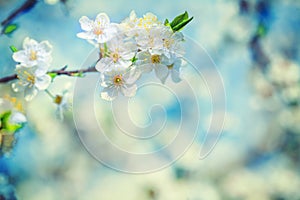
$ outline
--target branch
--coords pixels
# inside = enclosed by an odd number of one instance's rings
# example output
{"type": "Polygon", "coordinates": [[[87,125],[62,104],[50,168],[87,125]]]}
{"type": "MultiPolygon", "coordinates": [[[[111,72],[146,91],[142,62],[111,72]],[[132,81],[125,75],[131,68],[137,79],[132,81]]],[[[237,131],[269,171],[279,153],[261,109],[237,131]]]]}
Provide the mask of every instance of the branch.
{"type": "MultiPolygon", "coordinates": [[[[1,22],[1,26],[7,26],[7,25],[12,23],[18,16],[32,9],[38,2],[38,0],[26,0],[22,5],[15,10],[6,18],[1,22]]],[[[1,34],[3,34],[3,30],[5,29],[2,29],[1,34]]]]}
{"type": "MultiPolygon", "coordinates": [[[[98,72],[97,71],[94,66],[92,66],[85,69],[77,70],[73,70],[69,71],[65,70],[66,68],[67,67],[61,68],[63,69],[49,71],[48,73],[56,73],[58,75],[64,75],[73,77],[77,77],[76,74],[82,73],[82,74],[94,72],[98,72]]],[[[6,83],[17,79],[17,74],[15,74],[1,78],[0,79],[0,83],[6,83]]]]}

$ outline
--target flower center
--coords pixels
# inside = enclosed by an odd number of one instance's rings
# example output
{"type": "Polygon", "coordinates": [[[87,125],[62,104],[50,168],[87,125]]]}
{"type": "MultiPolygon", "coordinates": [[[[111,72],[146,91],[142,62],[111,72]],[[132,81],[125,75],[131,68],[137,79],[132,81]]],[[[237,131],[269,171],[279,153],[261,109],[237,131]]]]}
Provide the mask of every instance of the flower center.
{"type": "Polygon", "coordinates": [[[114,63],[116,63],[120,57],[118,53],[114,53],[111,55],[111,59],[112,58],[114,63]]]}
{"type": "Polygon", "coordinates": [[[20,71],[22,70],[18,71],[19,75],[18,73],[17,78],[21,80],[22,81],[26,81],[33,85],[35,84],[35,76],[29,72],[24,70],[25,71],[20,71]]]}
{"type": "Polygon", "coordinates": [[[101,28],[95,28],[93,32],[95,35],[99,35],[103,34],[103,32],[101,28]]]}
{"type": "Polygon", "coordinates": [[[113,81],[114,85],[119,86],[123,84],[123,82],[122,75],[116,75],[115,77],[114,75],[113,81]]]}
{"type": "Polygon", "coordinates": [[[33,50],[31,50],[30,53],[29,59],[32,61],[37,60],[37,52],[33,50]]]}
{"type": "Polygon", "coordinates": [[[157,64],[160,63],[161,59],[160,60],[160,55],[154,54],[156,55],[152,55],[151,57],[151,61],[153,64],[157,64]]]}
{"type": "Polygon", "coordinates": [[[175,64],[172,64],[167,66],[169,70],[173,69],[174,65],[175,64]]]}
{"type": "Polygon", "coordinates": [[[171,40],[167,39],[163,39],[163,46],[168,49],[170,49],[172,42],[171,40]]]}
{"type": "Polygon", "coordinates": [[[60,105],[62,102],[63,97],[59,95],[56,95],[55,99],[54,97],[54,103],[58,105],[60,105]]]}

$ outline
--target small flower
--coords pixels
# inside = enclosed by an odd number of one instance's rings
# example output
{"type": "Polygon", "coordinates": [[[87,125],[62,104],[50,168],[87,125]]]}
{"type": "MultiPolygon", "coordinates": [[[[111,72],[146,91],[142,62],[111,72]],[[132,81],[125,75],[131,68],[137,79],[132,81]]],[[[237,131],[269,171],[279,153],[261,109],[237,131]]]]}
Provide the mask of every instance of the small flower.
{"type": "Polygon", "coordinates": [[[182,57],[184,53],[184,51],[182,45],[181,45],[184,39],[183,34],[179,32],[175,32],[175,34],[170,28],[166,28],[163,30],[162,39],[163,47],[161,48],[161,52],[169,58],[173,56],[182,57]]]}
{"type": "Polygon", "coordinates": [[[155,27],[148,31],[138,35],[136,38],[136,40],[138,47],[141,51],[149,51],[153,54],[161,54],[163,47],[163,39],[162,35],[164,30],[164,28],[160,27],[155,27]]]}
{"type": "Polygon", "coordinates": [[[101,86],[104,87],[101,93],[101,97],[106,100],[111,101],[115,99],[118,95],[121,92],[124,96],[129,97],[131,97],[135,95],[137,88],[136,84],[135,83],[136,81],[139,77],[139,73],[138,73],[133,69],[129,71],[121,70],[113,70],[103,74],[101,86]]]}
{"type": "Polygon", "coordinates": [[[110,40],[117,34],[118,30],[116,25],[111,23],[109,18],[105,13],[101,13],[99,14],[98,14],[95,20],[95,21],[89,19],[88,17],[84,16],[79,19],[79,24],[80,22],[81,27],[85,32],[78,33],[77,36],[80,38],[90,40],[94,40],[98,43],[104,43],[109,41],[110,40]]]}
{"type": "Polygon", "coordinates": [[[162,83],[164,83],[169,73],[168,66],[172,64],[168,58],[164,55],[154,54],[149,53],[148,51],[143,51],[145,52],[139,52],[137,55],[137,60],[138,58],[137,65],[137,69],[139,69],[141,73],[147,73],[152,71],[153,68],[155,71],[156,76],[160,79],[162,83]]]}
{"type": "Polygon", "coordinates": [[[37,94],[39,90],[43,90],[47,89],[50,84],[51,80],[50,76],[46,74],[43,74],[37,73],[37,67],[33,67],[29,68],[23,66],[17,65],[16,70],[18,81],[12,84],[12,87],[15,92],[23,91],[24,89],[24,96],[26,101],[29,101],[33,99],[37,94]]]}
{"type": "Polygon", "coordinates": [[[61,120],[61,122],[64,118],[63,112],[64,113],[66,111],[70,110],[70,105],[68,101],[68,91],[66,90],[64,91],[63,91],[61,95],[56,95],[54,98],[54,102],[57,106],[56,113],[57,118],[61,120]]]}
{"type": "Polygon", "coordinates": [[[102,73],[106,71],[107,70],[115,68],[123,68],[125,69],[132,65],[132,59],[135,55],[137,50],[136,45],[132,42],[124,42],[123,39],[117,38],[110,40],[107,44],[108,52],[103,53],[106,57],[102,58],[95,66],[98,71],[102,73]]]}
{"type": "Polygon", "coordinates": [[[39,43],[33,39],[29,39],[28,37],[24,39],[23,46],[23,50],[18,51],[13,54],[13,59],[21,65],[25,67],[29,67],[38,66],[38,72],[36,73],[44,73],[46,72],[52,60],[51,54],[52,50],[52,47],[48,41],[43,41],[39,43]]]}
{"type": "Polygon", "coordinates": [[[138,18],[136,15],[135,11],[131,11],[130,16],[123,21],[120,25],[120,26],[123,30],[127,36],[134,36],[143,35],[144,33],[144,31],[148,31],[152,29],[153,27],[160,26],[161,24],[155,15],[151,13],[145,13],[147,14],[142,17],[144,18],[138,18]]]}

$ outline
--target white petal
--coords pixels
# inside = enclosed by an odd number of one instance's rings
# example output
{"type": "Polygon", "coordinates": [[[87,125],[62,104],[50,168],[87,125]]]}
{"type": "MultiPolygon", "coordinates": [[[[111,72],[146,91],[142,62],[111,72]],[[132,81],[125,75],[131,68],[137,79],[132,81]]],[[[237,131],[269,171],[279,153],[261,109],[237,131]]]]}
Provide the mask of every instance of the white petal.
{"type": "Polygon", "coordinates": [[[79,22],[81,26],[82,30],[87,31],[91,31],[93,28],[93,24],[94,22],[87,17],[86,16],[82,16],[79,20],[79,22]]]}
{"type": "Polygon", "coordinates": [[[124,96],[129,97],[131,97],[135,95],[136,94],[137,86],[137,85],[128,86],[124,85],[121,89],[121,93],[122,92],[124,96]]]}
{"type": "Polygon", "coordinates": [[[95,35],[91,32],[80,32],[82,33],[78,33],[77,36],[78,37],[83,39],[87,39],[90,40],[91,39],[95,39],[95,35]]]}
{"type": "Polygon", "coordinates": [[[143,73],[148,73],[152,71],[153,69],[153,65],[151,64],[140,64],[142,65],[138,65],[138,69],[143,73]]]}
{"type": "Polygon", "coordinates": [[[101,72],[102,73],[106,71],[111,66],[112,62],[110,58],[106,57],[104,58],[103,58],[99,61],[97,63],[95,67],[97,71],[101,72]]]}
{"type": "Polygon", "coordinates": [[[18,62],[25,62],[29,59],[28,58],[25,51],[23,50],[19,51],[18,51],[12,54],[14,55],[12,56],[15,61],[18,62]]]}
{"type": "Polygon", "coordinates": [[[98,25],[98,23],[101,27],[105,26],[110,23],[110,20],[108,16],[106,15],[108,14],[102,13],[101,13],[97,15],[95,21],[96,25],[98,25]]]}
{"type": "Polygon", "coordinates": [[[25,123],[27,120],[24,114],[23,114],[19,112],[16,112],[12,113],[10,120],[11,123],[16,124],[25,123]]]}
{"type": "Polygon", "coordinates": [[[45,75],[37,77],[36,78],[35,86],[40,90],[44,90],[47,89],[51,82],[51,77],[48,75],[45,75]]]}
{"type": "Polygon", "coordinates": [[[51,52],[53,47],[52,46],[48,41],[43,41],[37,46],[39,46],[39,50],[41,50],[45,53],[50,53],[51,52]]]}
{"type": "Polygon", "coordinates": [[[48,66],[43,65],[45,66],[41,65],[43,64],[40,65],[39,63],[39,67],[40,66],[42,67],[37,68],[35,72],[35,75],[38,77],[46,74],[48,70],[48,66]]]}
{"type": "Polygon", "coordinates": [[[171,77],[173,81],[173,82],[177,83],[181,81],[180,74],[179,72],[173,69],[172,71],[171,69],[171,77]]]}
{"type": "Polygon", "coordinates": [[[169,73],[169,72],[168,68],[164,65],[159,64],[155,66],[155,72],[156,76],[160,79],[162,83],[165,83],[165,81],[169,73]]]}
{"type": "Polygon", "coordinates": [[[113,87],[106,87],[108,88],[104,88],[101,93],[101,98],[103,98],[105,100],[110,101],[114,100],[117,96],[118,95],[118,91],[117,88],[113,87]]]}
{"type": "Polygon", "coordinates": [[[25,86],[21,84],[22,83],[18,81],[13,83],[12,84],[12,88],[14,92],[18,92],[23,91],[25,86]]]}
{"type": "Polygon", "coordinates": [[[23,49],[28,49],[33,48],[37,45],[38,45],[37,41],[28,37],[26,37],[23,42],[23,49]]]}
{"type": "Polygon", "coordinates": [[[26,101],[30,101],[37,95],[38,91],[38,89],[36,87],[32,86],[30,87],[26,87],[24,93],[24,97],[26,101]]]}

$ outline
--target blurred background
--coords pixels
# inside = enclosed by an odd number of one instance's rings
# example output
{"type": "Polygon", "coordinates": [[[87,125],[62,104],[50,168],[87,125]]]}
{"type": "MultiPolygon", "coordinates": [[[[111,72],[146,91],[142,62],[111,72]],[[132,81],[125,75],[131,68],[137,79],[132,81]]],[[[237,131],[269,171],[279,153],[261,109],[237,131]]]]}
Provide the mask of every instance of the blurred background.
{"type": "MultiPolygon", "coordinates": [[[[13,199],[35,200],[70,199],[88,200],[93,199],[113,200],[117,199],[132,200],[257,200],[300,200],[300,70],[300,1],[296,0],[206,0],[202,1],[194,0],[181,1],[161,0],[141,1],[105,0],[39,0],[13,21],[18,24],[18,29],[11,35],[0,35],[0,78],[14,73],[15,63],[11,57],[10,44],[20,48],[25,37],[31,37],[38,41],[47,40],[53,45],[53,69],[58,69],[68,64],[70,70],[80,68],[94,47],[75,36],[80,30],[78,19],[84,15],[93,18],[100,12],[108,13],[112,22],[119,22],[128,16],[131,10],[135,10],[138,16],[152,11],[162,22],[166,18],[171,19],[187,10],[194,19],[183,31],[184,35],[193,39],[207,51],[221,74],[226,92],[226,116],[223,131],[213,151],[203,159],[199,159],[199,153],[203,144],[203,137],[211,115],[209,107],[210,98],[202,80],[194,83],[201,90],[197,92],[200,111],[199,129],[194,142],[181,158],[170,166],[153,173],[135,175],[118,172],[102,165],[87,152],[79,139],[73,120],[72,111],[67,111],[63,122],[57,119],[55,115],[56,106],[46,94],[41,92],[33,101],[24,105],[28,122],[15,136],[15,142],[10,151],[0,157],[0,200],[13,199]]],[[[145,90],[131,104],[133,111],[131,119],[139,124],[148,124],[147,109],[157,102],[164,105],[166,114],[153,111],[151,118],[166,119],[169,123],[164,127],[166,135],[139,145],[132,141],[125,140],[123,134],[117,134],[110,111],[110,103],[104,103],[96,106],[98,119],[110,137],[116,144],[134,151],[145,152],[159,148],[168,142],[176,130],[180,116],[180,105],[166,95],[160,102],[155,96],[151,97],[145,90]]],[[[68,89],[71,97],[74,85],[74,77],[57,77],[49,89],[55,94],[60,94],[63,90],[68,89]]],[[[25,2],[21,0],[0,1],[0,20],[2,21],[25,2]]],[[[12,92],[9,84],[0,84],[0,97],[8,94],[23,99],[21,95],[12,92]]],[[[188,106],[183,108],[193,110],[188,106]]]]}

